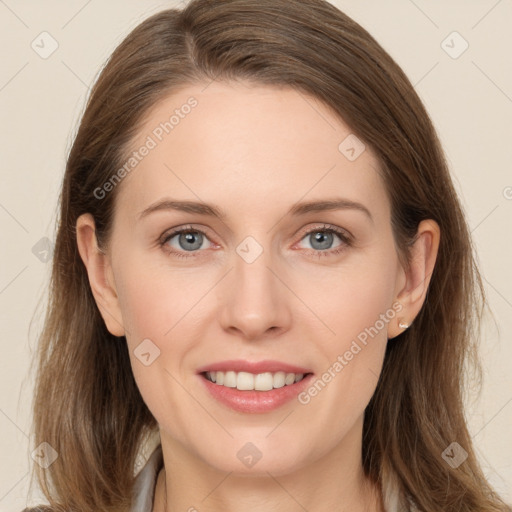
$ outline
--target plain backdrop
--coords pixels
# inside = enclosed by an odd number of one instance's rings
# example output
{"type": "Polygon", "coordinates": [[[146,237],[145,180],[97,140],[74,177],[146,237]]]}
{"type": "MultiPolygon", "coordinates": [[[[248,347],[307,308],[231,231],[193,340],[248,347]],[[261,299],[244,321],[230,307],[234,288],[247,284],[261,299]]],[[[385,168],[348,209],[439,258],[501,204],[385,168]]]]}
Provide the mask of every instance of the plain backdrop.
{"type": "MultiPolygon", "coordinates": [[[[0,0],[0,71],[1,151],[0,225],[1,233],[0,298],[1,332],[0,387],[0,511],[20,512],[27,504],[37,504],[41,497],[36,488],[29,489],[32,445],[30,405],[33,391],[33,377],[28,368],[41,326],[50,267],[56,207],[65,161],[89,89],[107,57],[128,32],[145,18],[162,9],[180,5],[178,1],[136,0],[50,0],[42,1],[0,0]]],[[[492,484],[510,503],[512,499],[512,341],[512,169],[512,58],[512,1],[506,0],[443,1],[439,0],[338,0],[333,3],[357,21],[377,39],[405,71],[424,102],[440,135],[468,220],[477,251],[493,317],[489,315],[484,325],[480,352],[484,366],[484,386],[479,400],[476,394],[468,404],[467,418],[480,460],[492,484]]]]}

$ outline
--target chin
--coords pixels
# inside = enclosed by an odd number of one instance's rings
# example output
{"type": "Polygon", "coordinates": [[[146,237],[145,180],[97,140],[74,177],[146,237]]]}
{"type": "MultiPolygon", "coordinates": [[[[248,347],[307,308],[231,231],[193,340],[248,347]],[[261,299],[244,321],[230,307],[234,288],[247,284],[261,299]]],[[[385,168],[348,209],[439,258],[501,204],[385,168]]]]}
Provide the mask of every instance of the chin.
{"type": "Polygon", "coordinates": [[[285,475],[298,470],[306,464],[303,451],[297,452],[302,443],[288,443],[289,450],[284,450],[281,442],[280,447],[273,446],[267,441],[257,442],[246,441],[235,443],[228,447],[219,446],[219,451],[202,457],[207,464],[223,472],[230,472],[242,476],[256,476],[269,477],[268,472],[273,476],[285,475]]]}

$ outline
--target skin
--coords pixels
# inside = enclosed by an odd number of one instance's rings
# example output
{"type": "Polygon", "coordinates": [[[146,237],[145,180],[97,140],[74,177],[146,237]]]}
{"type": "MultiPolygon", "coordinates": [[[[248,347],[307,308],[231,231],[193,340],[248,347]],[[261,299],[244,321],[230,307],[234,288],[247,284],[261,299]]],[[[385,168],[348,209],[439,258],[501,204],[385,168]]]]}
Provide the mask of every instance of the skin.
{"type": "Polygon", "coordinates": [[[438,225],[429,219],[420,223],[409,270],[401,267],[391,230],[389,202],[376,158],[369,147],[354,161],[349,161],[337,148],[352,131],[321,102],[291,89],[236,82],[188,86],[156,104],[132,145],[138,149],[155,128],[193,95],[199,104],[157,145],[119,185],[112,238],[104,254],[97,249],[93,220],[88,213],[77,220],[78,247],[88,273],[93,294],[110,333],[127,338],[133,372],[143,398],[159,423],[165,466],[158,479],[153,510],[250,511],[384,511],[379,490],[364,477],[361,458],[363,415],[380,375],[387,342],[403,331],[398,322],[412,322],[423,304],[437,253],[440,234],[438,225]],[[271,412],[254,414],[233,411],[209,396],[195,370],[201,366],[226,359],[278,360],[310,368],[319,378],[367,327],[374,326],[381,315],[396,305],[402,308],[307,405],[294,400],[271,412]],[[226,211],[226,219],[170,210],[154,212],[139,220],[138,214],[164,197],[210,203],[226,211]],[[297,202],[327,199],[338,196],[363,204],[373,219],[354,209],[313,212],[294,217],[285,213],[297,202]],[[157,241],[167,230],[187,225],[206,231],[201,248],[189,253],[176,235],[162,247],[157,241]],[[351,233],[353,240],[349,246],[335,234],[323,252],[313,235],[326,223],[351,233]],[[160,355],[147,367],[134,355],[134,350],[147,337],[160,349],[160,355]],[[249,265],[235,250],[248,235],[261,245],[263,253],[249,265]],[[240,462],[236,453],[249,441],[263,454],[250,469],[240,462]],[[317,255],[343,246],[340,254],[317,255]],[[191,257],[179,258],[170,253],[173,249],[191,257]]]}

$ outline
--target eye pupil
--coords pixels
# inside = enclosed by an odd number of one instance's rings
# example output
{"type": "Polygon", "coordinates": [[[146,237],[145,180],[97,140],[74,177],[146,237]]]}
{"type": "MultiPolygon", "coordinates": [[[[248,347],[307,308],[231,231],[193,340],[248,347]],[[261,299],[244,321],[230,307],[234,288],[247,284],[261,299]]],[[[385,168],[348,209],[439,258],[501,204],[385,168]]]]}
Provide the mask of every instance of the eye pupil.
{"type": "Polygon", "coordinates": [[[202,234],[197,232],[190,232],[186,233],[181,233],[179,239],[179,243],[182,248],[188,251],[191,250],[196,250],[200,248],[202,244],[202,234]],[[194,239],[198,238],[196,239],[200,240],[194,244],[194,239]],[[183,246],[181,243],[185,241],[186,242],[183,246]]]}
{"type": "Polygon", "coordinates": [[[320,247],[315,247],[314,243],[311,243],[311,244],[313,248],[323,250],[328,249],[331,244],[332,244],[333,234],[329,232],[323,231],[318,231],[313,234],[313,239],[312,239],[315,243],[318,242],[320,243],[320,247]]]}

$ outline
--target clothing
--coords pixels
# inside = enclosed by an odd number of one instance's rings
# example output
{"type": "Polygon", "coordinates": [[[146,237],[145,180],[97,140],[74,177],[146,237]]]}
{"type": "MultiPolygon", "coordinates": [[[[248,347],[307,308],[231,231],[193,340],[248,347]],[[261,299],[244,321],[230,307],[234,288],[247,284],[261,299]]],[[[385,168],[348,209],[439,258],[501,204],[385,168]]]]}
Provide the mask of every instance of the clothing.
{"type": "Polygon", "coordinates": [[[163,453],[160,443],[155,449],[140,472],[137,474],[134,487],[134,495],[132,507],[130,512],[152,512],[156,483],[159,471],[163,466],[163,453]]]}

